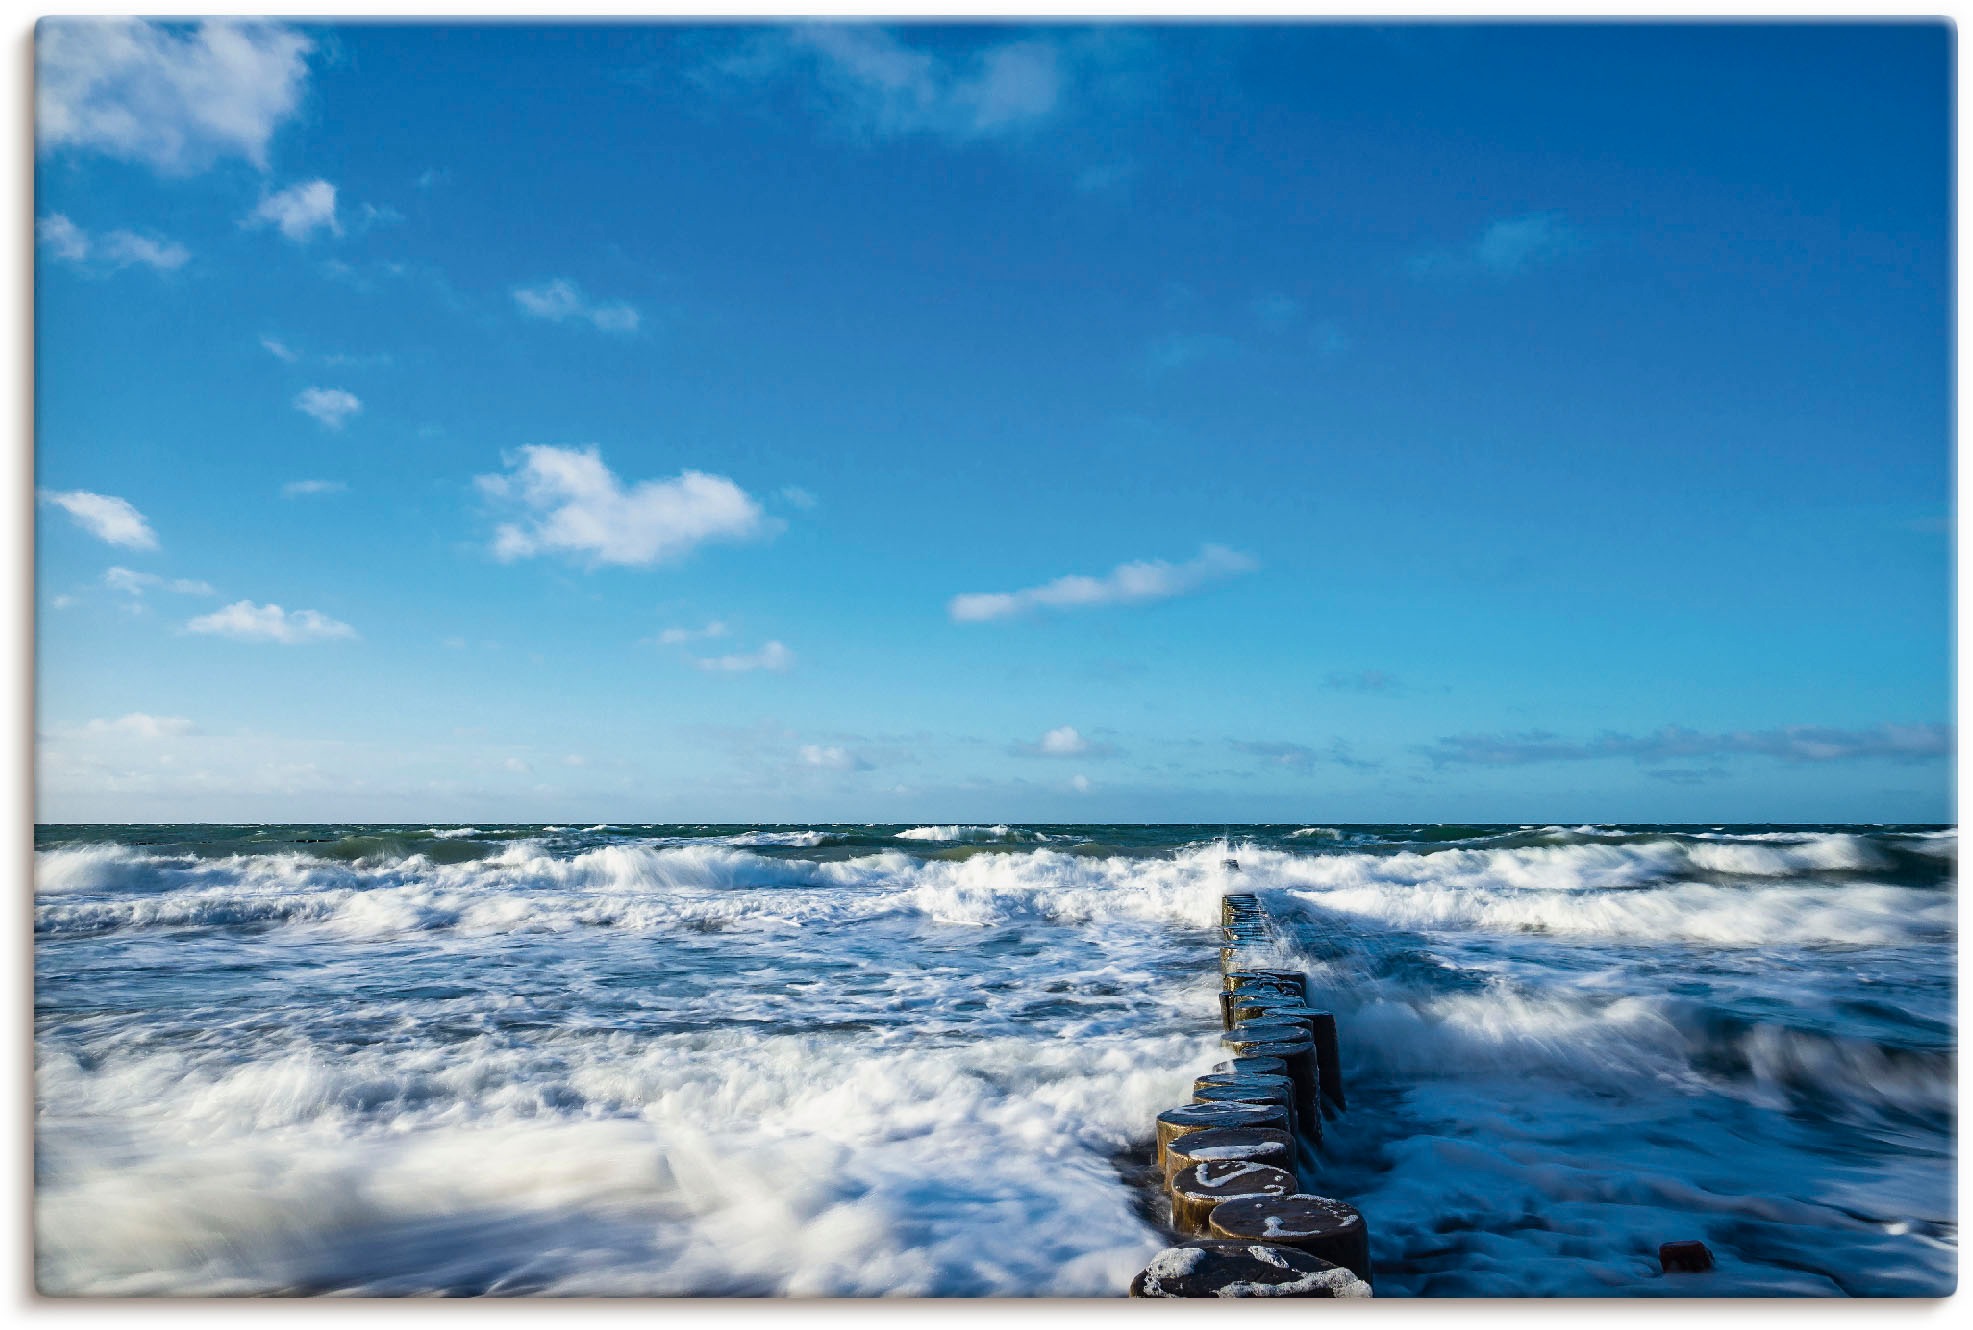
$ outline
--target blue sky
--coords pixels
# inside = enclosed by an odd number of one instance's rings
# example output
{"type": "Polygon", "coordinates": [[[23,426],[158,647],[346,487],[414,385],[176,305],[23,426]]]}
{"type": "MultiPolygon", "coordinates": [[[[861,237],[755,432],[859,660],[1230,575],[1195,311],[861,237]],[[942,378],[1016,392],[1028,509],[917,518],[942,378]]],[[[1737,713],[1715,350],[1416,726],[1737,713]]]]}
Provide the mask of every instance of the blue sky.
{"type": "Polygon", "coordinates": [[[1951,32],[1943,26],[395,26],[62,22],[37,30],[38,816],[43,820],[874,820],[878,821],[1941,820],[1951,817],[1951,32]]]}

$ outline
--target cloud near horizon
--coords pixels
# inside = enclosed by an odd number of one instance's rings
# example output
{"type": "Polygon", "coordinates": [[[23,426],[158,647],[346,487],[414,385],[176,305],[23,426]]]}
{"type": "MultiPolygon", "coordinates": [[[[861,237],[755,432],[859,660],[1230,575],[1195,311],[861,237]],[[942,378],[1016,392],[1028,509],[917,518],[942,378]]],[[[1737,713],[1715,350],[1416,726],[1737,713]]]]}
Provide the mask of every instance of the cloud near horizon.
{"type": "Polygon", "coordinates": [[[1065,610],[1156,601],[1182,595],[1229,576],[1254,570],[1259,566],[1253,558],[1222,546],[1207,544],[1195,558],[1178,566],[1161,560],[1122,563],[1102,578],[1071,574],[1038,586],[1005,593],[971,593],[954,596],[948,605],[949,616],[956,622],[985,622],[1018,616],[1039,609],[1065,610]]]}
{"type": "Polygon", "coordinates": [[[476,477],[476,486],[491,500],[524,510],[524,519],[498,525],[491,552],[504,562],[551,553],[586,557],[590,564],[643,567],[680,560],[704,543],[746,540],[775,532],[781,524],[767,518],[758,502],[728,478],[687,469],[668,481],[646,480],[627,487],[605,464],[594,444],[581,449],[531,444],[504,458],[509,472],[476,477]]]}
{"type": "Polygon", "coordinates": [[[795,658],[794,653],[778,640],[771,640],[756,652],[731,654],[712,658],[697,658],[694,662],[699,669],[710,672],[749,672],[759,670],[783,672],[791,667],[795,658]]]}
{"type": "Polygon", "coordinates": [[[243,641],[263,641],[289,645],[313,641],[356,638],[357,634],[351,626],[311,610],[288,612],[277,604],[256,605],[249,600],[240,600],[212,613],[189,621],[185,626],[187,632],[228,637],[243,641]]]}
{"type": "Polygon", "coordinates": [[[1052,758],[1070,758],[1101,759],[1116,755],[1119,750],[1113,744],[1091,741],[1073,726],[1065,725],[1048,731],[1035,742],[1016,744],[1013,751],[1019,755],[1052,758]]]}
{"type": "Polygon", "coordinates": [[[110,544],[133,549],[151,550],[159,547],[157,537],[141,513],[127,501],[119,497],[84,491],[44,491],[39,494],[41,501],[61,507],[88,533],[110,544]]]}
{"type": "Polygon", "coordinates": [[[1670,725],[1644,737],[1610,733],[1585,741],[1569,740],[1543,730],[1506,735],[1461,735],[1444,738],[1419,750],[1436,766],[1459,765],[1512,766],[1537,763],[1629,758],[1641,764],[1736,755],[1764,756],[1790,762],[1822,762],[1873,759],[1912,762],[1949,758],[1955,747],[1954,727],[1948,724],[1884,725],[1858,730],[1802,725],[1764,730],[1709,734],[1670,725]]]}
{"type": "Polygon", "coordinates": [[[272,134],[301,107],[314,43],[300,31],[277,22],[212,19],[188,25],[129,18],[102,19],[61,17],[44,19],[36,31],[35,130],[40,151],[72,146],[147,164],[166,174],[185,175],[235,155],[264,170],[272,134]]]}

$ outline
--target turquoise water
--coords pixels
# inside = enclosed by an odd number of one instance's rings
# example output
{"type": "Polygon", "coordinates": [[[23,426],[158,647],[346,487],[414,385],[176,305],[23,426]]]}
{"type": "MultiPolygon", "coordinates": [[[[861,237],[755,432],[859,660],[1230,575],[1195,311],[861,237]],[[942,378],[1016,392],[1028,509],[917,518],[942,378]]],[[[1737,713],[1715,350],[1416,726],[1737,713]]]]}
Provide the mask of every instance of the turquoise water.
{"type": "Polygon", "coordinates": [[[1352,1111],[1328,1132],[1317,1190],[1356,1202],[1370,1220],[1380,1295],[1939,1294],[1955,1279],[1955,834],[1946,828],[885,826],[39,827],[36,871],[37,1275],[44,1292],[228,1292],[1116,1295],[1166,1240],[1133,1185],[1153,1122],[1218,1055],[1214,926],[1222,890],[1257,891],[1282,926],[1283,956],[1339,1014],[1352,1111]],[[1712,1276],[1660,1277],[1658,1242],[1703,1238],[1720,1260],[1712,1276]]]}

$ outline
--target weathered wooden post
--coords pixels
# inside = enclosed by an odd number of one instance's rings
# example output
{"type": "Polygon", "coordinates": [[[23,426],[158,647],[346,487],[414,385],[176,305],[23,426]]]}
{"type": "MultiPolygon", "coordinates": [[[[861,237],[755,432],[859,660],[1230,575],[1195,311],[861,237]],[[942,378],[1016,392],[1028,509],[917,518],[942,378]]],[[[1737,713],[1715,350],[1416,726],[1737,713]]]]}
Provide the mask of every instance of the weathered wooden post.
{"type": "Polygon", "coordinates": [[[1187,1103],[1159,1114],[1156,1123],[1156,1158],[1161,1169],[1165,1161],[1166,1149],[1171,1141],[1193,1131],[1221,1127],[1264,1128],[1287,1132],[1288,1112],[1279,1106],[1238,1102],[1187,1103]]]}
{"type": "Polygon", "coordinates": [[[1370,1288],[1349,1271],[1295,1249],[1268,1244],[1201,1240],[1162,1250],[1130,1284],[1131,1298],[1202,1298],[1265,1297],[1336,1298],[1373,1296],[1370,1288]]]}
{"type": "Polygon", "coordinates": [[[1296,1194],[1280,1197],[1254,1197],[1232,1200],[1210,1214],[1211,1236],[1231,1240],[1264,1241],[1296,1248],[1350,1270],[1367,1282],[1373,1282],[1367,1228],[1360,1212],[1343,1201],[1307,1194],[1296,1194]]]}
{"type": "Polygon", "coordinates": [[[1211,1128],[1188,1133],[1171,1141],[1165,1151],[1164,1172],[1166,1184],[1178,1172],[1195,1162],[1241,1160],[1270,1165],[1294,1173],[1293,1141],[1288,1132],[1261,1128],[1211,1128]]]}
{"type": "Polygon", "coordinates": [[[1297,1183],[1293,1174],[1283,1169],[1246,1160],[1208,1160],[1195,1163],[1174,1174],[1169,1186],[1174,1228],[1181,1233],[1205,1235],[1210,1215],[1222,1204],[1238,1201],[1263,1201],[1295,1194],[1297,1183]]]}

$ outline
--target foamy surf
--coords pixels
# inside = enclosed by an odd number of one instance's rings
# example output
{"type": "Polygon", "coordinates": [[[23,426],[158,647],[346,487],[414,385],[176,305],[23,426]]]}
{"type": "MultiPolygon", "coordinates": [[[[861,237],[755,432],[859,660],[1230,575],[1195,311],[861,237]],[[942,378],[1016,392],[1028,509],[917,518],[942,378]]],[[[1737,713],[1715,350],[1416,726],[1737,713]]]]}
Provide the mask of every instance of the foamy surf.
{"type": "MultiPolygon", "coordinates": [[[[37,1280],[47,1293],[1116,1294],[1165,1242],[1131,1181],[1146,1126],[1215,1055],[1211,960],[1226,853],[1215,828],[953,826],[42,829],[37,856],[37,1280]]],[[[1325,1182],[1371,1217],[1379,1294],[1642,1292],[1656,1242],[1702,1235],[1724,1259],[1707,1292],[1936,1293],[1952,1280],[1954,835],[1941,829],[1291,827],[1237,832],[1239,878],[1283,923],[1282,956],[1344,1020],[1352,1113],[1326,1137],[1325,1182]]]]}

